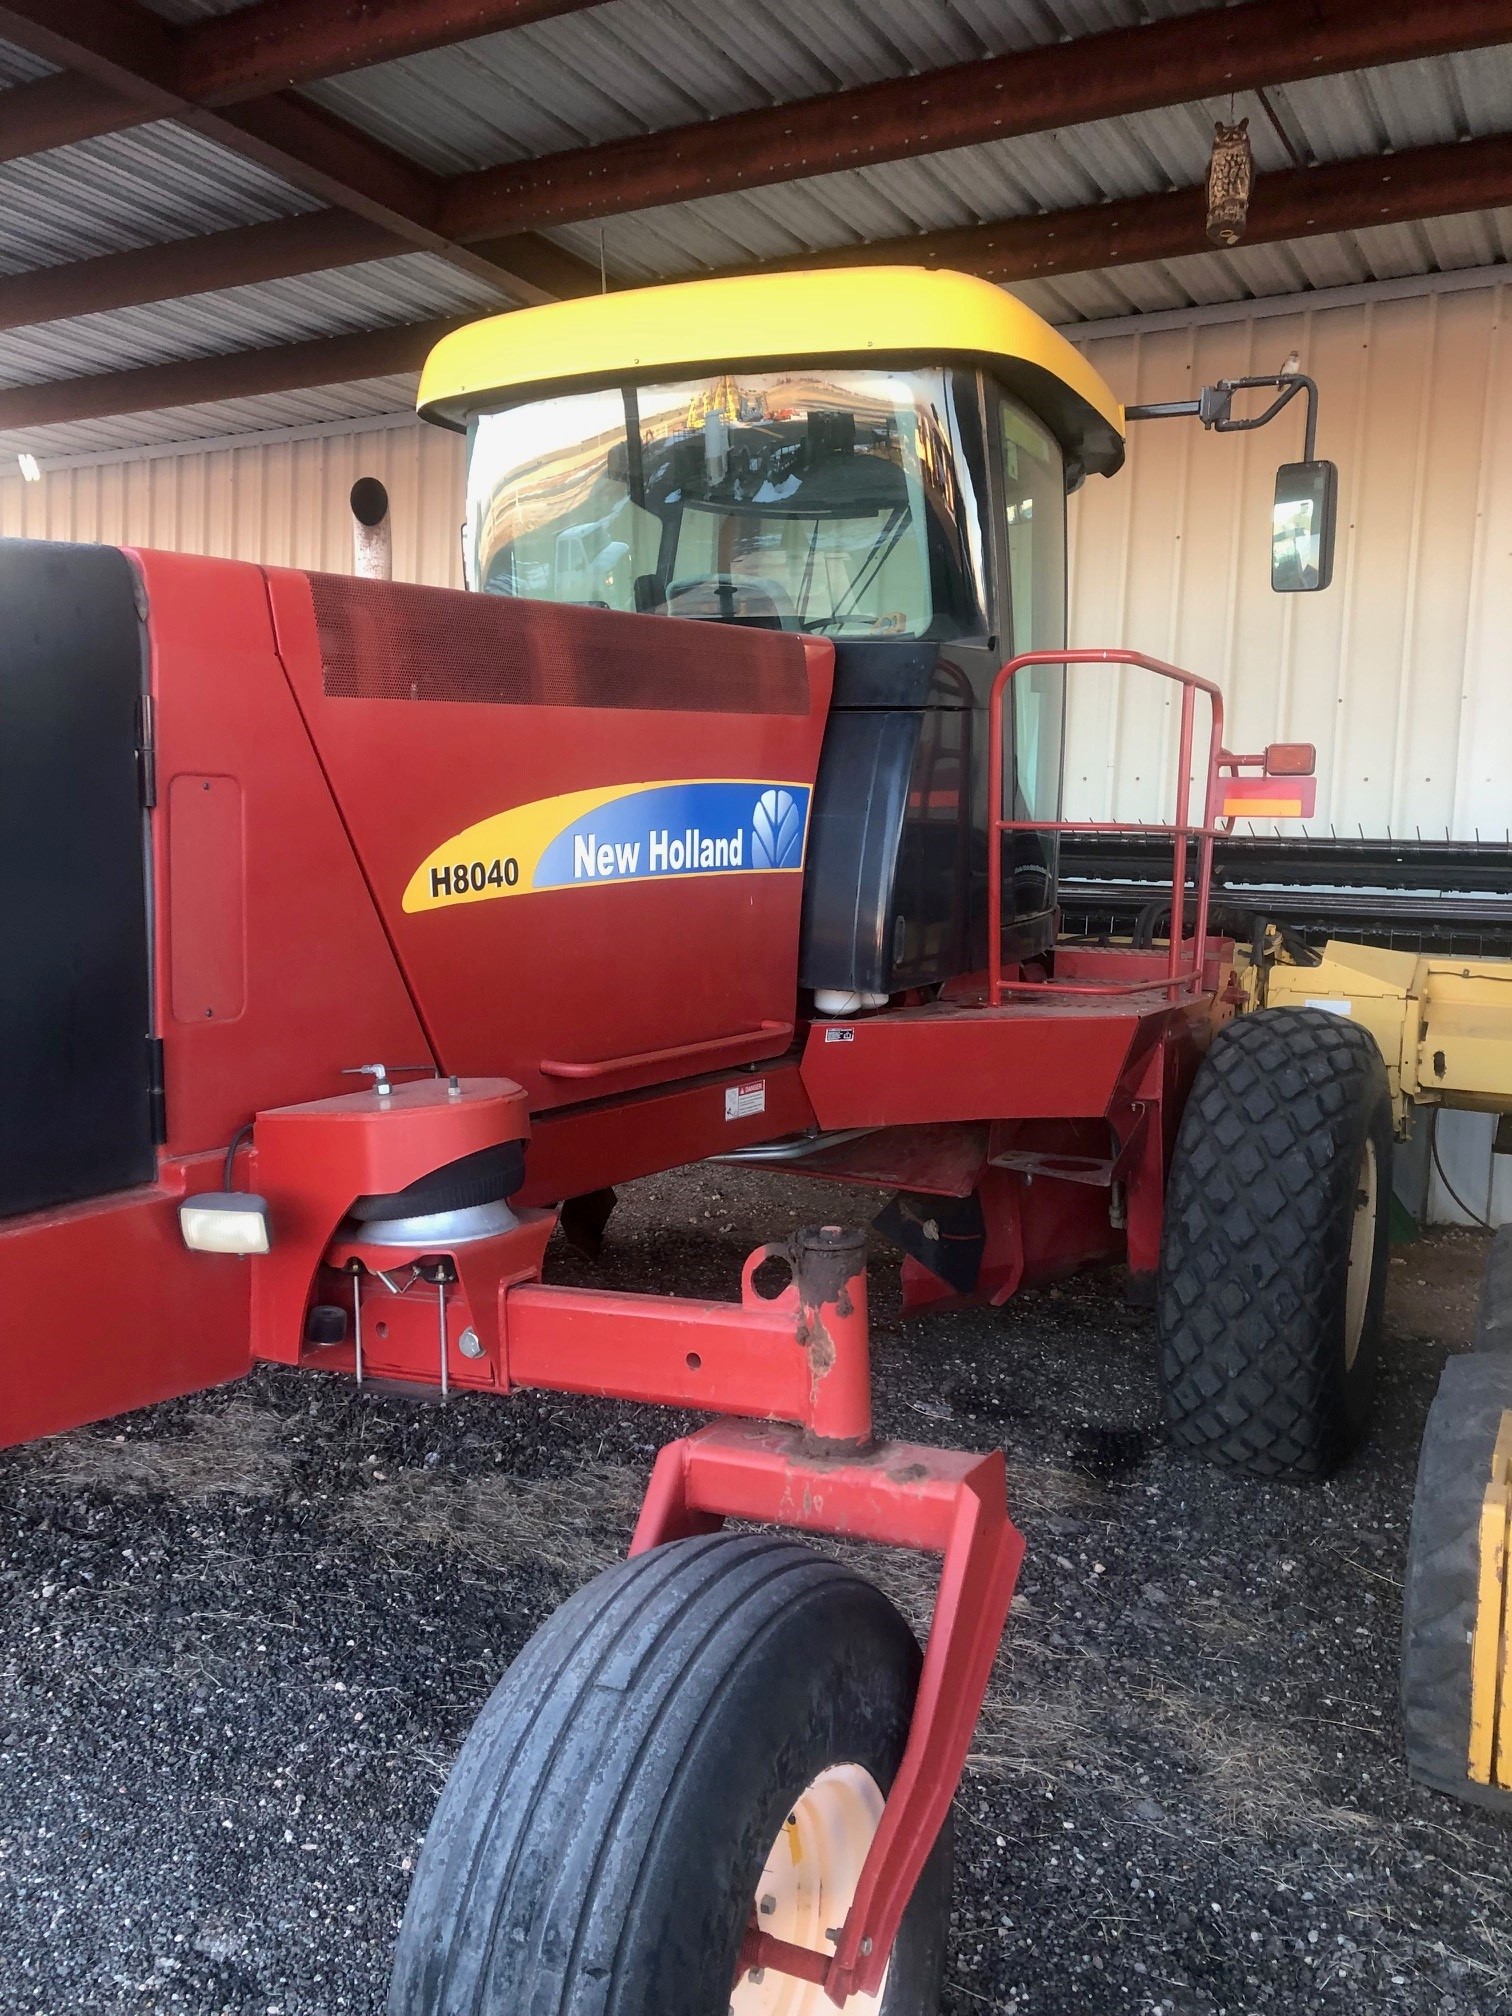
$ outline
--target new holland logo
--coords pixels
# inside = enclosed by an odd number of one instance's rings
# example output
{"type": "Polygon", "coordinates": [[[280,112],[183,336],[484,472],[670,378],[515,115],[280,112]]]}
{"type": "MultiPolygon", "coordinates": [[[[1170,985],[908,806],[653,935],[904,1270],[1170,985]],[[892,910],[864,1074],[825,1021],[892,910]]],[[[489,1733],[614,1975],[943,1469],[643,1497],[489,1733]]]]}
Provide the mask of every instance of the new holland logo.
{"type": "Polygon", "coordinates": [[[571,793],[511,808],[469,827],[435,849],[412,874],[402,904],[408,913],[537,892],[711,874],[796,872],[802,869],[810,794],[808,785],[756,780],[680,780],[571,793]]]}

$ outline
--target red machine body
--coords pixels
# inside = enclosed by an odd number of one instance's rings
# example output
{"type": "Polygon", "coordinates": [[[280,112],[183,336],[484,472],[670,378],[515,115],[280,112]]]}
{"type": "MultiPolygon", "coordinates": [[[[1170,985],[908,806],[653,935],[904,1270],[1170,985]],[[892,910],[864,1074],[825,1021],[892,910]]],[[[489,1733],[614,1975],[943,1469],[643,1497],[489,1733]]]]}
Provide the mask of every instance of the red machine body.
{"type": "Polygon", "coordinates": [[[744,1063],[787,1049],[795,1018],[801,866],[741,878],[735,903],[728,875],[600,876],[591,812],[579,840],[593,843],[593,872],[566,886],[532,892],[503,880],[518,852],[466,838],[503,812],[598,796],[608,816],[618,789],[746,777],[813,789],[830,691],[833,650],[824,640],[735,632],[719,637],[664,618],[633,627],[609,612],[275,571],[266,577],[274,649],[287,677],[435,1062],[449,1074],[509,1072],[528,1090],[535,1111],[619,1093],[723,1062],[744,1063]],[[442,874],[482,866],[485,888],[417,911],[405,899],[418,869],[439,850],[442,874]]]}
{"type": "MultiPolygon", "coordinates": [[[[871,1442],[863,1242],[829,1236],[790,1256],[793,1283],[774,1299],[757,1292],[753,1254],[736,1304],[615,1295],[542,1281],[546,1245],[562,1203],[657,1170],[765,1144],[789,1144],[787,1168],[890,1193],[909,1307],[990,1298],[1104,1256],[1153,1272],[1175,1122],[1211,1028],[1229,1012],[1227,946],[1206,937],[1206,862],[1223,751],[1216,695],[1206,813],[1172,823],[1178,884],[1189,844],[1203,857],[1197,930],[1164,953],[1085,947],[983,975],[861,1018],[819,1017],[798,983],[806,821],[830,702],[834,650],[817,639],[137,553],[128,555],[145,670],[137,750],[148,887],[147,990],[159,1095],[143,1181],[0,1218],[0,1445],[237,1377],[259,1359],[497,1394],[521,1385],[673,1403],[746,1418],[663,1452],[636,1547],[742,1515],[941,1551],[946,1564],[909,1753],[834,1956],[783,1952],[755,1928],[746,1961],[822,1978],[834,2000],[875,1983],[958,1776],[1023,1548],[1004,1511],[1001,1462],[871,1442]],[[266,1200],[270,1250],[253,1258],[185,1249],[177,1216],[184,1197],[239,1187],[266,1200]],[[525,1159],[506,1203],[438,1205],[427,1182],[518,1143],[525,1159]]],[[[995,800],[988,881],[999,883],[1006,820],[995,800]]],[[[1195,679],[1150,665],[1183,686],[1188,754],[1195,679]]]]}
{"type": "MultiPolygon", "coordinates": [[[[108,1242],[117,1349],[101,1349],[93,1315],[49,1308],[45,1357],[26,1346],[30,1322],[6,1322],[0,1440],[18,1440],[233,1376],[257,1357],[339,1363],[341,1353],[304,1345],[299,1282],[252,1291],[299,1260],[308,1304],[323,1254],[352,1195],[338,1192],[309,1240],[289,1227],[276,1110],[342,1096],[394,1111],[345,1075],[370,1062],[437,1076],[507,1078],[524,1091],[508,1127],[531,1138],[518,1205],[544,1207],[654,1171],[788,1136],[818,1137],[800,1171],[920,1196],[981,1200],[986,1243],[976,1292],[1000,1300],[1022,1283],[1124,1250],[1137,1273],[1155,1266],[1165,1163],[1182,1092],[1213,1022],[1224,951],[1202,939],[1184,990],[1157,954],[1090,950],[1060,955],[1052,987],[1043,971],[855,1020],[802,1019],[796,977],[803,869],[591,879],[578,886],[487,890],[418,911],[405,902],[417,872],[438,850],[471,871],[470,836],[512,809],[735,777],[807,793],[816,777],[833,661],[828,642],[694,625],[140,552],[155,786],[148,814],[153,988],[167,1116],[155,1182],[135,1191],[0,1222],[0,1277],[8,1310],[36,1312],[108,1242]],[[207,1186],[236,1129],[256,1122],[244,1180],[269,1195],[277,1237],[266,1262],[183,1253],[174,1218],[183,1193],[207,1186]]],[[[413,1176],[477,1145],[443,1103],[413,1176]]],[[[904,1262],[913,1305],[951,1300],[956,1291],[916,1258],[904,1262]]],[[[460,1383],[506,1386],[508,1369],[490,1356],[454,1368],[460,1383]]],[[[382,1369],[406,1372],[397,1336],[382,1369]]],[[[435,1376],[428,1346],[409,1376],[435,1376]]]]}

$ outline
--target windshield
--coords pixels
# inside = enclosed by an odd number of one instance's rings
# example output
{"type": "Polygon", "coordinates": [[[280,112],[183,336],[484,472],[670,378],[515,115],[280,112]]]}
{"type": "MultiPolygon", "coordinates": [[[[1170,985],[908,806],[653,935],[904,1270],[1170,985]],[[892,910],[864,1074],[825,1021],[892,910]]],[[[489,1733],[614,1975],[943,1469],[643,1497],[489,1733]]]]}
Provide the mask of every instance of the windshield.
{"type": "Polygon", "coordinates": [[[952,638],[982,633],[981,532],[970,458],[961,452],[956,398],[969,403],[970,438],[977,438],[975,380],[969,375],[789,367],[769,372],[730,372],[670,384],[606,389],[538,401],[474,419],[470,425],[465,556],[467,586],[494,593],[844,636],[952,638]]]}

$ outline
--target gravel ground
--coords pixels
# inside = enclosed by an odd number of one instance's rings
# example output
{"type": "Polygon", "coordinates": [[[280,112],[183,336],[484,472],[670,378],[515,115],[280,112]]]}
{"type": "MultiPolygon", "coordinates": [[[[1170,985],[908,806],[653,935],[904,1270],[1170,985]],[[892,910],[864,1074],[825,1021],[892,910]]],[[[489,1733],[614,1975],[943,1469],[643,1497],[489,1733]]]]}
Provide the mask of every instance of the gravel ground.
{"type": "MultiPolygon", "coordinates": [[[[1024,2016],[1229,2016],[1262,2011],[1481,2016],[1512,2012],[1506,1833],[1494,1821],[1406,1783],[1394,1696],[1401,1576],[1416,1445],[1442,1360],[1468,1341],[1483,1241],[1444,1233],[1392,1259],[1389,1354],[1376,1441],[1339,1479],[1311,1492],[1238,1483],[1177,1458],[1158,1436],[1150,1317],[1127,1308],[1111,1276],[1026,1295],[1010,1308],[900,1323],[891,1262],[879,1251],[873,1285],[879,1422],[886,1433],[1006,1450],[1013,1507],[1030,1545],[1024,1581],[958,1808],[958,1875],[946,2012],[1024,2016]]],[[[562,1595],[619,1552],[667,1415],[536,1396],[435,1405],[356,1391],[320,1377],[265,1369],[243,1385],[0,1458],[0,2008],[5,2012],[195,2012],[195,2016],[377,2016],[413,1857],[450,1761],[501,1670],[562,1595]]],[[[557,1276],[726,1296],[747,1248],[806,1219],[858,1216],[856,1196],[742,1172],[701,1170],[636,1186],[624,1196],[599,1270],[559,1254],[557,1276]]],[[[877,1573],[916,1612],[919,1576],[884,1557],[877,1573]]]]}

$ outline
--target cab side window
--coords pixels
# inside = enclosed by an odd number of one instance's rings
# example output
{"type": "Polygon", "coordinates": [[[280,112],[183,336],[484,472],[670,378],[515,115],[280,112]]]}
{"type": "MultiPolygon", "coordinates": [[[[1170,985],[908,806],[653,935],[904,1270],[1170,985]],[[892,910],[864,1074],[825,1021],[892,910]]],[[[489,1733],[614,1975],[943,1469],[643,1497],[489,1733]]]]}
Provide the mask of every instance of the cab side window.
{"type": "MultiPolygon", "coordinates": [[[[1066,595],[1065,478],[1061,447],[1037,419],[1005,396],[998,404],[1007,563],[1008,615],[1012,655],[1057,649],[1065,643],[1066,595]]],[[[1059,816],[1064,724],[1065,667],[1050,665],[1022,669],[1012,680],[1015,795],[1021,817],[1052,821],[1059,816]]]]}

